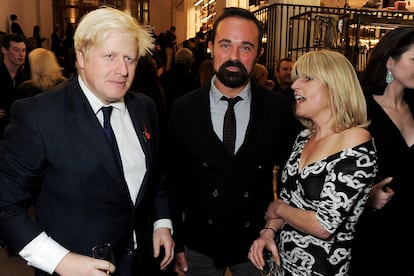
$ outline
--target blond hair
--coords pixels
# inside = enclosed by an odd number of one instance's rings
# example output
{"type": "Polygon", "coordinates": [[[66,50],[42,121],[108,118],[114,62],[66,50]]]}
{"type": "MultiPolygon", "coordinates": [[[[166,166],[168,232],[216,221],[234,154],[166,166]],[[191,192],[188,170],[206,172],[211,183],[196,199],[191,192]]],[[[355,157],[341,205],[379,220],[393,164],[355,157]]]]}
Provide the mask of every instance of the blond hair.
{"type": "Polygon", "coordinates": [[[31,77],[31,81],[35,87],[39,87],[41,91],[45,91],[53,89],[55,85],[64,79],[62,73],[62,69],[59,64],[55,55],[53,52],[44,48],[36,48],[29,53],[28,57],[30,65],[31,77]]]}
{"type": "Polygon", "coordinates": [[[86,57],[91,47],[100,47],[113,32],[122,33],[126,33],[132,36],[135,40],[138,46],[137,59],[142,56],[144,56],[154,48],[154,40],[151,34],[151,27],[146,25],[140,25],[130,14],[110,7],[103,6],[84,15],[76,29],[74,36],[74,44],[75,50],[83,53],[86,57]]]}
{"type": "Polygon", "coordinates": [[[253,81],[260,85],[265,85],[268,77],[268,69],[264,65],[257,63],[256,63],[251,73],[251,77],[253,81]]]}
{"type": "MultiPolygon", "coordinates": [[[[292,80],[296,80],[300,77],[307,77],[320,80],[328,89],[330,94],[330,104],[332,111],[332,116],[334,117],[335,129],[338,132],[355,126],[366,127],[369,123],[367,118],[366,101],[355,70],[349,60],[343,55],[334,51],[324,49],[322,50],[309,52],[301,56],[294,64],[292,70],[292,80]]],[[[313,131],[314,127],[313,122],[306,118],[298,118],[305,127],[313,131]]]]}

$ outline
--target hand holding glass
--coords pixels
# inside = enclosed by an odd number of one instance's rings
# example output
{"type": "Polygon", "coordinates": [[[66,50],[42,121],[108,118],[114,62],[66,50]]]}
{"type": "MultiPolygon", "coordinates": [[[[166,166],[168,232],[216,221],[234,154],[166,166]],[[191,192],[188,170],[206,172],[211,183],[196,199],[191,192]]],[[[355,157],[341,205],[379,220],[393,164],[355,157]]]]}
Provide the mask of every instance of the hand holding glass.
{"type": "Polygon", "coordinates": [[[282,267],[277,265],[271,252],[267,251],[266,250],[263,254],[264,260],[265,260],[265,264],[263,270],[261,271],[261,275],[264,276],[283,276],[284,274],[282,267]]]}
{"type": "MultiPolygon", "coordinates": [[[[99,245],[92,248],[92,254],[94,258],[99,259],[106,260],[114,264],[114,256],[111,247],[112,246],[108,243],[100,245],[99,245]]],[[[111,272],[107,271],[107,275],[108,274],[111,272]]]]}

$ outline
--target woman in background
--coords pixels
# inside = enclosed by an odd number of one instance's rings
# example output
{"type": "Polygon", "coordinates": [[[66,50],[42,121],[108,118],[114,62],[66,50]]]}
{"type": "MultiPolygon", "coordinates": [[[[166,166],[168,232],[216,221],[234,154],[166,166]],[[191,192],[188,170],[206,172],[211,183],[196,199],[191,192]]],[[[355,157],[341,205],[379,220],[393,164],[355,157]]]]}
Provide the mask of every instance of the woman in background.
{"type": "Polygon", "coordinates": [[[274,83],[273,81],[268,79],[268,75],[269,75],[267,67],[261,64],[257,63],[256,63],[251,74],[251,79],[263,87],[265,87],[270,90],[272,90],[274,85],[274,83]]]}
{"type": "Polygon", "coordinates": [[[18,86],[17,91],[17,98],[21,98],[33,96],[44,91],[52,90],[56,86],[67,79],[62,75],[62,69],[58,63],[57,59],[55,55],[52,51],[42,48],[36,48],[30,52],[28,57],[31,70],[31,79],[23,82],[18,86]]]}
{"type": "Polygon", "coordinates": [[[33,29],[33,38],[35,39],[36,43],[36,48],[40,48],[42,47],[42,43],[47,40],[46,37],[41,37],[40,32],[40,26],[36,25],[35,25],[33,29]]]}
{"type": "Polygon", "coordinates": [[[351,276],[368,275],[383,276],[387,275],[410,276],[414,275],[414,238],[412,224],[412,219],[414,215],[414,207],[412,203],[414,194],[413,168],[414,160],[414,96],[413,92],[414,86],[414,27],[394,29],[385,34],[371,51],[365,68],[361,76],[361,83],[367,98],[368,116],[371,121],[369,129],[375,140],[379,160],[378,183],[373,185],[368,202],[370,208],[366,208],[357,226],[357,230],[352,251],[351,276]]]}

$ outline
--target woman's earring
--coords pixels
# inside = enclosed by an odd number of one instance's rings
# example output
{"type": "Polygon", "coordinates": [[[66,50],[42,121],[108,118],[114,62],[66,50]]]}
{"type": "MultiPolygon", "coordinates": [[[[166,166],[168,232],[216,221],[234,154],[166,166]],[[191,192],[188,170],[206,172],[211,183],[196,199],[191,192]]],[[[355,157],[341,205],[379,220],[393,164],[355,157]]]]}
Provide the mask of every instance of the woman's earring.
{"type": "Polygon", "coordinates": [[[392,73],[390,69],[387,69],[386,79],[386,83],[389,84],[393,82],[394,80],[392,73]]]}

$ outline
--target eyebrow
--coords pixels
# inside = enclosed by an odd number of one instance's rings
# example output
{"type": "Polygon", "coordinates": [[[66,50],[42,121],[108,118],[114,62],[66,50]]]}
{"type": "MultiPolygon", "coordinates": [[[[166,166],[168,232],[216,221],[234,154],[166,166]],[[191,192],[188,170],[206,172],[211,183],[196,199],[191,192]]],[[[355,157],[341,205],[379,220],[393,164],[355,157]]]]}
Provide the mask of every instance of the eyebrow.
{"type": "Polygon", "coordinates": [[[12,46],[11,49],[16,50],[26,50],[26,48],[25,47],[21,48],[14,46],[12,46]]]}
{"type": "MultiPolygon", "coordinates": [[[[248,41],[242,41],[242,45],[249,45],[254,48],[255,46],[254,44],[248,41]]],[[[217,42],[219,43],[232,43],[232,41],[228,39],[222,39],[217,42]]]]}

